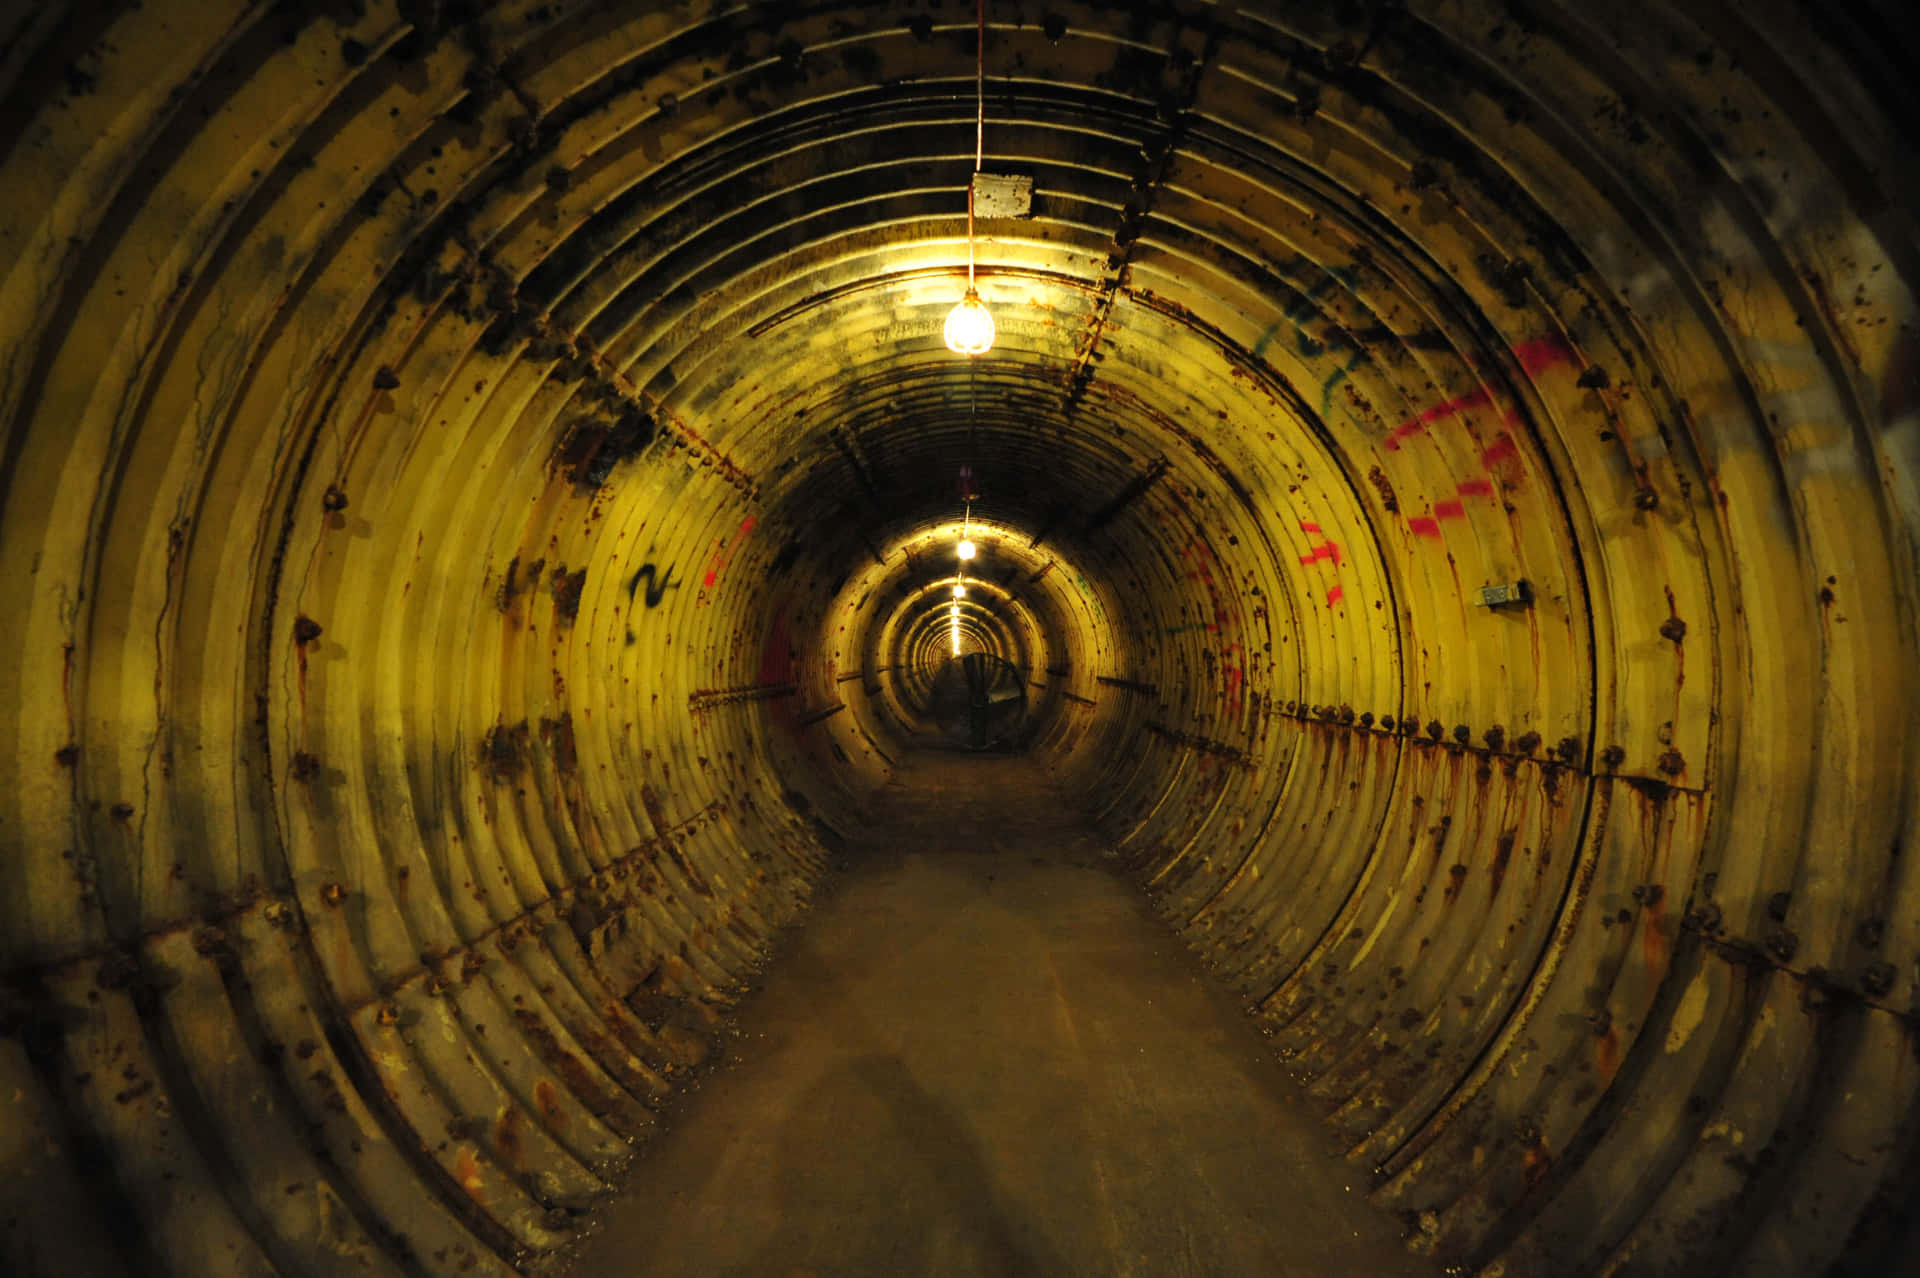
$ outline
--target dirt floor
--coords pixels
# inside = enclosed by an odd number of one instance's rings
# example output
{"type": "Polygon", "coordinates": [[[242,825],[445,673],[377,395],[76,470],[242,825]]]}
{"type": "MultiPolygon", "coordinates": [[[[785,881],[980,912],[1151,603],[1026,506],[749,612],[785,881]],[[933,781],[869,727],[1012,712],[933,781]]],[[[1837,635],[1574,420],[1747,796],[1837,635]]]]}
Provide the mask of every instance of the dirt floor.
{"type": "Polygon", "coordinates": [[[742,1009],[723,1064],[682,1104],[613,1199],[601,1205],[567,1272],[582,1278],[695,1275],[1435,1275],[1439,1270],[1402,1249],[1399,1223],[1365,1203],[1355,1170],[1336,1158],[1307,1101],[1233,998],[1214,985],[1132,885],[1105,869],[1096,841],[1038,771],[1023,759],[922,751],[908,758],[846,863],[742,1009]]]}

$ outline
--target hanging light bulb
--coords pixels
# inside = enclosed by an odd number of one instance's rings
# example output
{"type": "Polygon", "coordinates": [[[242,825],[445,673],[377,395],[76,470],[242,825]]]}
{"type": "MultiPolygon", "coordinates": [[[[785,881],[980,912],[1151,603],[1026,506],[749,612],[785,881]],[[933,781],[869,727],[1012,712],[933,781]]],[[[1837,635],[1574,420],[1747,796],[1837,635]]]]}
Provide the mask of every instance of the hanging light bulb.
{"type": "MultiPolygon", "coordinates": [[[[975,285],[974,210],[976,180],[969,178],[967,210],[968,286],[963,298],[948,315],[944,329],[945,345],[955,353],[970,357],[982,356],[992,347],[997,331],[991,314],[979,297],[975,285]]],[[[984,0],[979,0],[976,54],[976,151],[974,178],[980,174],[983,158],[984,102],[984,0]]]]}
{"type": "Polygon", "coordinates": [[[955,600],[960,599],[965,597],[967,592],[964,585],[956,584],[952,589],[952,595],[955,600]]]}
{"type": "Polygon", "coordinates": [[[945,321],[944,340],[948,348],[959,355],[980,356],[992,348],[996,333],[994,320],[975,289],[969,287],[963,299],[952,310],[945,321]]]}
{"type": "Polygon", "coordinates": [[[975,557],[976,549],[972,541],[963,539],[958,544],[957,551],[958,557],[962,560],[970,560],[975,557]]]}

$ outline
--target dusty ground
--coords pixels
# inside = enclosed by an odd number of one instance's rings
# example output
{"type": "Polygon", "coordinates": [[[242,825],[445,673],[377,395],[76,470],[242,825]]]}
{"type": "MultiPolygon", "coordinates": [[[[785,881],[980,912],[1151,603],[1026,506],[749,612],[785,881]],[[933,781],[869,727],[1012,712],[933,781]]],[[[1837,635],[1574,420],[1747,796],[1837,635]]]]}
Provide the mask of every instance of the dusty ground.
{"type": "Polygon", "coordinates": [[[1103,868],[1096,844],[1035,769],[1018,759],[927,752],[907,759],[861,846],[743,1009],[724,1064],[686,1100],[580,1247],[569,1272],[582,1278],[695,1275],[1432,1275],[1438,1271],[1401,1248],[1398,1224],[1365,1203],[1352,1170],[1331,1154],[1311,1109],[1232,998],[1203,979],[1197,964],[1128,884],[1103,868]]]}

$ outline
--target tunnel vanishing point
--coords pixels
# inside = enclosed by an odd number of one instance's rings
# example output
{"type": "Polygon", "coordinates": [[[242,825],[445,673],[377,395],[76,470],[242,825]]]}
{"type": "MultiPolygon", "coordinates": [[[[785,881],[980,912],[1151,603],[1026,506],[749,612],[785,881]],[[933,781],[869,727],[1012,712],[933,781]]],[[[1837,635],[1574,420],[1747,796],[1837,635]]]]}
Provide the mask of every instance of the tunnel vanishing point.
{"type": "Polygon", "coordinates": [[[967,3],[722,5],[540,0],[15,0],[0,32],[0,727],[0,1266],[19,1274],[512,1274],[564,1243],[701,1056],[698,1018],[728,1004],[801,910],[924,714],[948,645],[961,520],[977,542],[960,639],[1025,676],[1024,750],[1084,800],[1110,858],[1256,1017],[1371,1195],[1437,1263],[1481,1275],[1914,1273],[1920,941],[1920,334],[1914,18],[1896,1],[1253,0],[1247,4],[993,0],[981,44],[967,3]],[[979,54],[987,173],[1032,179],[1031,202],[977,220],[978,287],[1000,330],[982,358],[946,351],[940,326],[965,284],[979,54]]]}

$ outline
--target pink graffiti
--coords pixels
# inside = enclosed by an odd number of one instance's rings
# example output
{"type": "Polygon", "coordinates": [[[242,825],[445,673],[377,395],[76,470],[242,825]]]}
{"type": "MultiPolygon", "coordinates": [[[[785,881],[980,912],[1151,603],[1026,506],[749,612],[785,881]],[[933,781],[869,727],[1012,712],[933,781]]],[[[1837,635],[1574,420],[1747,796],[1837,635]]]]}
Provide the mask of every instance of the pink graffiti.
{"type": "Polygon", "coordinates": [[[1344,596],[1344,587],[1337,584],[1328,589],[1326,597],[1329,608],[1340,602],[1344,596]]]}

